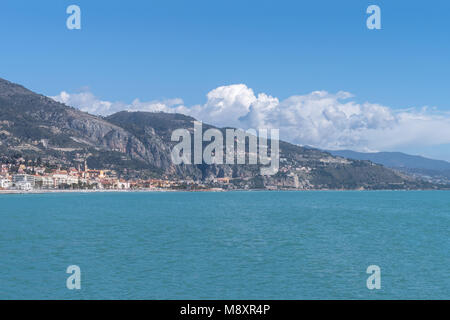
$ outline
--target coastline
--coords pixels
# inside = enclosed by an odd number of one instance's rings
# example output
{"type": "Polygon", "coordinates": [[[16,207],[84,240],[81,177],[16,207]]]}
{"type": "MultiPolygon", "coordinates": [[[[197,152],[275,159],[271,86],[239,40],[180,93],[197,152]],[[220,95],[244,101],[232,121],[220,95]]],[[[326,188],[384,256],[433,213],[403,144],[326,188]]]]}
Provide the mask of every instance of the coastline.
{"type": "Polygon", "coordinates": [[[37,189],[39,190],[28,190],[30,191],[22,190],[0,190],[0,195],[3,194],[37,194],[60,193],[98,193],[125,192],[176,192],[177,190],[148,189],[132,190],[124,190],[108,189],[86,190],[79,189],[71,190],[43,190],[37,189]]]}
{"type": "Polygon", "coordinates": [[[88,190],[77,189],[73,190],[32,190],[28,191],[22,190],[0,190],[0,195],[17,194],[37,194],[82,193],[143,193],[152,192],[150,193],[159,192],[259,192],[268,191],[272,192],[287,191],[306,192],[310,191],[335,192],[341,192],[356,191],[360,192],[381,191],[401,191],[405,192],[410,191],[449,191],[450,189],[375,189],[363,189],[365,190],[357,189],[317,189],[299,190],[291,189],[281,190],[259,189],[250,189],[246,190],[242,189],[226,190],[209,189],[197,190],[185,190],[163,189],[148,189],[130,190],[106,189],[88,190]]]}

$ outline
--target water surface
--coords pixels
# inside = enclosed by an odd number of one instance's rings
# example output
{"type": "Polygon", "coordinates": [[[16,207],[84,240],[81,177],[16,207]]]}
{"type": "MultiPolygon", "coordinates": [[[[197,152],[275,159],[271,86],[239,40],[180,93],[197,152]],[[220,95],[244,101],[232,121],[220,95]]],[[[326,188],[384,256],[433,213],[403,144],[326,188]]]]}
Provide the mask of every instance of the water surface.
{"type": "Polygon", "coordinates": [[[411,191],[331,192],[312,192],[138,193],[91,193],[0,195],[0,299],[345,299],[450,299],[450,231],[450,191],[411,191]],[[72,264],[80,266],[82,274],[82,290],[67,290],[65,269],[72,264]],[[381,267],[381,290],[368,290],[366,286],[366,267],[374,264],[381,267]]]}

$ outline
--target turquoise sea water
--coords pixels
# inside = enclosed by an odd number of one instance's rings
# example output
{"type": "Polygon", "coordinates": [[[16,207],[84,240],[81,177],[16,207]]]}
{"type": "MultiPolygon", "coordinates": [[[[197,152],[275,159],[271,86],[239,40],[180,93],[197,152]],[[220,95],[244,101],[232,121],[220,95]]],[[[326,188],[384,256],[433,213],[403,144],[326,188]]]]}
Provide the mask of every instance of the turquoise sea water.
{"type": "Polygon", "coordinates": [[[146,193],[97,193],[0,195],[0,299],[284,299],[450,299],[450,191],[423,191],[313,192],[146,193]],[[66,267],[74,264],[81,268],[81,290],[67,290],[66,285],[66,267]],[[374,264],[381,267],[381,290],[368,290],[366,286],[366,268],[374,264]]]}

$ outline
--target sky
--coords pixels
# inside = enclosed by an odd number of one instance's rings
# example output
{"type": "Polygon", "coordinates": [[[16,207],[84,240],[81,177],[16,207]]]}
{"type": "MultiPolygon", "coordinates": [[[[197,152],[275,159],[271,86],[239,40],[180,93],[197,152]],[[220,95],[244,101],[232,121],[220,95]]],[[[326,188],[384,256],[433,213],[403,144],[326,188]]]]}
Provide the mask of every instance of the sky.
{"type": "Polygon", "coordinates": [[[360,0],[332,1],[239,0],[146,1],[56,0],[27,1],[21,0],[1,0],[0,5],[0,77],[21,84],[30,89],[90,113],[107,115],[120,110],[182,112],[216,125],[249,128],[269,127],[280,129],[280,138],[295,143],[329,149],[351,149],[359,151],[401,151],[450,161],[450,92],[448,76],[450,72],[450,25],[448,21],[450,1],[360,0]],[[66,8],[73,3],[81,8],[81,30],[68,30],[66,8]],[[369,30],[366,25],[368,5],[378,5],[381,10],[381,30],[369,30]]]}

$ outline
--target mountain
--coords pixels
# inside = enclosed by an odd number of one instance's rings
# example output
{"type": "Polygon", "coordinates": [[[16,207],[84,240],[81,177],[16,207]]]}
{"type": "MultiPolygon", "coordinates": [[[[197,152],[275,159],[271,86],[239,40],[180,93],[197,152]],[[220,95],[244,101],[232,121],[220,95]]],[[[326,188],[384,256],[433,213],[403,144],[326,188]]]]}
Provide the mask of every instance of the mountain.
{"type": "Polygon", "coordinates": [[[168,164],[169,159],[160,156],[166,153],[166,150],[161,150],[162,145],[154,144],[151,149],[146,146],[138,139],[127,131],[99,117],[88,114],[59,103],[47,97],[33,93],[19,85],[0,79],[0,150],[5,157],[21,153],[31,157],[44,157],[50,164],[69,165],[89,155],[91,164],[95,166],[105,165],[112,168],[116,167],[104,162],[114,162],[128,166],[151,171],[158,171],[158,168],[168,164]]]}
{"type": "Polygon", "coordinates": [[[419,156],[411,155],[399,152],[388,152],[364,153],[347,150],[340,150],[338,151],[329,151],[331,154],[352,159],[363,160],[369,160],[375,163],[427,180],[438,183],[450,183],[450,162],[439,160],[435,160],[419,156]]]}
{"type": "MultiPolygon", "coordinates": [[[[197,165],[174,165],[171,160],[171,151],[175,143],[170,140],[172,130],[183,128],[193,131],[194,118],[179,114],[136,112],[120,112],[104,118],[85,113],[33,92],[19,85],[0,78],[0,162],[7,162],[22,157],[30,161],[43,163],[50,167],[76,167],[86,159],[90,168],[115,170],[120,177],[131,179],[137,178],[162,177],[170,179],[179,179],[200,180],[212,186],[217,183],[216,178],[231,178],[231,182],[226,187],[232,189],[256,189],[260,188],[283,189],[402,189],[435,188],[439,186],[418,180],[368,161],[344,159],[316,149],[299,147],[280,140],[280,168],[278,173],[272,176],[260,176],[260,165],[209,165],[205,163],[197,165]]],[[[204,123],[203,130],[214,127],[204,123]]]]}
{"type": "MultiPolygon", "coordinates": [[[[232,177],[239,188],[249,187],[256,188],[264,187],[277,188],[308,189],[341,189],[372,188],[376,189],[389,188],[414,188],[421,184],[399,175],[392,171],[367,161],[351,161],[338,157],[334,157],[327,153],[316,149],[304,148],[280,141],[280,169],[277,175],[271,176],[259,176],[259,166],[251,165],[205,165],[177,167],[177,174],[186,178],[193,176],[203,180],[210,180],[216,177],[232,177]]],[[[173,130],[180,128],[192,129],[194,118],[178,114],[155,113],[141,112],[120,112],[105,118],[110,122],[125,129],[141,140],[144,144],[148,144],[148,132],[153,132],[160,137],[165,145],[174,146],[174,142],[170,141],[170,137],[173,130]]],[[[203,130],[215,127],[208,125],[204,125],[203,130]]]]}

